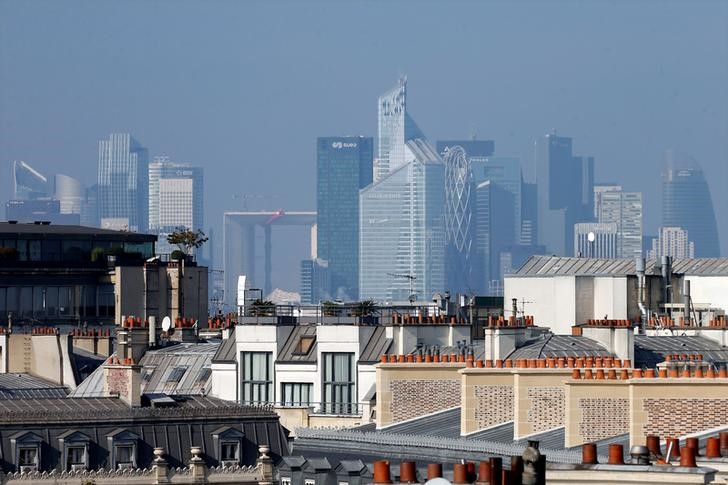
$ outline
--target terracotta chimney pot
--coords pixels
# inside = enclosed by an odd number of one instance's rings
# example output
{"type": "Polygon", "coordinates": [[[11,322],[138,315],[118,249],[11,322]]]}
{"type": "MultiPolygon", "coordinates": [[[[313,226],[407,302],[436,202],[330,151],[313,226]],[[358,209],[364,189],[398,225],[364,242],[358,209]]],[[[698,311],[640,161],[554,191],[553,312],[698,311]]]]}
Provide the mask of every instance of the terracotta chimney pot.
{"type": "Polygon", "coordinates": [[[501,359],[499,359],[495,361],[495,367],[498,368],[502,368],[504,367],[503,362],[501,359]]]}
{"type": "Polygon", "coordinates": [[[666,452],[667,454],[667,449],[669,449],[671,442],[672,444],[672,451],[670,457],[672,458],[676,458],[680,457],[680,452],[679,439],[677,438],[672,438],[668,437],[667,439],[666,437],[666,452]]]}
{"type": "Polygon", "coordinates": [[[667,369],[663,368],[662,368],[658,370],[658,374],[660,378],[666,378],[668,377],[668,373],[667,369]]]}
{"type": "Polygon", "coordinates": [[[438,463],[431,463],[427,465],[428,480],[430,480],[442,477],[442,464],[438,463]]]}
{"type": "Polygon", "coordinates": [[[453,466],[453,484],[468,484],[467,476],[467,472],[466,465],[461,463],[455,463],[453,466]]]}
{"type": "Polygon", "coordinates": [[[597,447],[595,443],[586,443],[582,445],[582,464],[598,464],[597,455],[597,447]]]}
{"type": "Polygon", "coordinates": [[[616,370],[612,368],[611,367],[608,371],[608,379],[611,380],[616,380],[617,378],[616,370]]]}
{"type": "Polygon", "coordinates": [[[596,372],[596,379],[599,380],[604,380],[605,376],[604,371],[602,368],[598,368],[596,372]]]}
{"type": "Polygon", "coordinates": [[[490,483],[492,479],[492,473],[491,463],[488,461],[480,461],[479,466],[479,471],[478,482],[490,483]]]}
{"type": "Polygon", "coordinates": [[[728,456],[728,432],[720,432],[719,435],[720,447],[721,455],[724,456],[728,456]]]}
{"type": "Polygon", "coordinates": [[[485,367],[488,368],[492,368],[493,366],[493,361],[489,359],[487,360],[485,360],[485,367]]]}
{"type": "Polygon", "coordinates": [[[385,460],[374,461],[373,483],[378,484],[390,484],[392,483],[390,475],[390,462],[385,460]]]}
{"type": "Polygon", "coordinates": [[[641,378],[643,377],[643,373],[641,369],[633,369],[632,372],[632,378],[641,378]]]}
{"type": "Polygon", "coordinates": [[[711,458],[717,458],[721,457],[720,442],[719,438],[715,437],[709,437],[706,441],[706,457],[711,458]]]}
{"type": "Polygon", "coordinates": [[[545,368],[547,367],[547,363],[546,359],[542,358],[540,359],[538,359],[537,366],[539,368],[545,368]]]}
{"type": "Polygon", "coordinates": [[[412,354],[407,354],[406,359],[407,362],[410,363],[414,363],[415,359],[415,356],[412,354]]]}
{"type": "Polygon", "coordinates": [[[680,450],[680,467],[697,467],[695,457],[695,452],[694,448],[685,447],[680,450]]]}
{"type": "Polygon", "coordinates": [[[646,446],[652,455],[661,456],[662,452],[660,442],[660,437],[655,435],[648,435],[646,438],[646,446]]]}
{"type": "Polygon", "coordinates": [[[704,376],[703,370],[701,365],[698,365],[695,370],[694,378],[703,378],[704,376]]]}
{"type": "Polygon", "coordinates": [[[719,368],[718,377],[721,378],[728,378],[728,371],[726,368],[726,366],[722,366],[719,368]]]}
{"type": "Polygon", "coordinates": [[[483,368],[484,366],[484,361],[482,359],[478,359],[475,363],[476,367],[479,368],[483,368]]]}
{"type": "Polygon", "coordinates": [[[505,367],[508,368],[513,368],[513,360],[511,359],[506,359],[505,362],[505,367]]]}
{"type": "Polygon", "coordinates": [[[580,380],[581,378],[581,371],[578,369],[573,369],[572,372],[572,379],[576,380],[580,380]]]}
{"type": "Polygon", "coordinates": [[[690,437],[685,439],[685,447],[692,448],[693,448],[695,456],[699,456],[699,439],[695,437],[690,437]]]}
{"type": "Polygon", "coordinates": [[[400,483],[417,483],[416,470],[416,465],[414,461],[402,461],[400,465],[400,483]]]}
{"type": "Polygon", "coordinates": [[[594,378],[592,369],[591,368],[587,368],[584,373],[584,379],[587,380],[591,380],[594,378]]]}
{"type": "Polygon", "coordinates": [[[690,368],[688,365],[685,365],[684,369],[683,367],[682,376],[684,378],[689,378],[691,377],[691,373],[690,368]]]}
{"type": "Polygon", "coordinates": [[[609,452],[609,456],[608,463],[611,465],[624,465],[623,454],[623,445],[619,444],[610,444],[608,454],[609,452]]]}
{"type": "Polygon", "coordinates": [[[631,366],[631,360],[629,359],[625,359],[623,362],[623,367],[628,368],[632,367],[631,366]]]}
{"type": "Polygon", "coordinates": [[[423,362],[423,358],[421,354],[417,354],[415,357],[415,362],[417,363],[421,363],[423,362]]]}

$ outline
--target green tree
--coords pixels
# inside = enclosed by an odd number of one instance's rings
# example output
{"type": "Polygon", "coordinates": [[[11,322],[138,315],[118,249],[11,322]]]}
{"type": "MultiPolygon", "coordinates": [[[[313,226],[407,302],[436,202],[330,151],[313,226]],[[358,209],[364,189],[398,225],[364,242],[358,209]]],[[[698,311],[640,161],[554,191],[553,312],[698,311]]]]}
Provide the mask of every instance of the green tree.
{"type": "Polygon", "coordinates": [[[257,299],[251,303],[250,308],[250,312],[251,316],[275,316],[275,304],[269,300],[257,299]]]}
{"type": "Polygon", "coordinates": [[[167,236],[167,242],[175,246],[186,255],[192,255],[193,251],[201,247],[209,238],[200,230],[195,231],[182,227],[180,227],[167,236]]]}

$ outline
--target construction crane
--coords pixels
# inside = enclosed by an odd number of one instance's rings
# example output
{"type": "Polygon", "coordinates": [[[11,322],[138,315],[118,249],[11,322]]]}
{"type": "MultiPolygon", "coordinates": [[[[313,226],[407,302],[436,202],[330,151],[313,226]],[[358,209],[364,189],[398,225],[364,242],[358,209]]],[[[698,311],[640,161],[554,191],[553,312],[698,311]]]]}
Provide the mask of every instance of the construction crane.
{"type": "Polygon", "coordinates": [[[416,291],[414,288],[414,283],[417,278],[416,276],[410,274],[396,273],[387,273],[387,275],[394,278],[405,279],[409,279],[410,293],[409,300],[412,304],[416,299],[416,291]]]}
{"type": "Polygon", "coordinates": [[[232,198],[236,200],[241,199],[243,202],[243,211],[248,211],[249,210],[247,201],[250,199],[263,200],[276,198],[280,197],[277,194],[269,195],[252,194],[244,193],[233,194],[232,198]]]}

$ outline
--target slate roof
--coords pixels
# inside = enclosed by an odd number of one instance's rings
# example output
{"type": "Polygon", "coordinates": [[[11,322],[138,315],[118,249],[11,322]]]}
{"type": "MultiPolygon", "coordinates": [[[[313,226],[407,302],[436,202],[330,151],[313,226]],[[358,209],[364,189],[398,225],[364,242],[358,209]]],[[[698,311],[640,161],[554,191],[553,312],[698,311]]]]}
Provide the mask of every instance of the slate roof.
{"type": "Polygon", "coordinates": [[[68,392],[65,387],[28,374],[0,374],[0,400],[17,399],[59,398],[65,398],[68,392]]]}
{"type": "MultiPolygon", "coordinates": [[[[537,276],[580,275],[603,276],[619,276],[636,275],[636,264],[634,259],[600,259],[535,255],[529,258],[523,265],[508,276],[520,277],[537,276]]],[[[685,258],[683,259],[675,259],[672,264],[672,270],[674,274],[684,274],[696,276],[728,276],[728,258],[685,258]]],[[[661,263],[657,259],[648,259],[645,265],[647,274],[653,274],[656,267],[661,263]]]]}
{"type": "Polygon", "coordinates": [[[652,367],[665,360],[665,356],[669,354],[702,354],[704,360],[715,364],[728,362],[728,347],[724,346],[719,343],[701,336],[678,335],[658,336],[635,335],[635,362],[638,367],[652,367]]]}
{"type": "Polygon", "coordinates": [[[157,236],[155,235],[105,229],[75,225],[45,224],[45,225],[30,223],[18,223],[0,222],[0,234],[5,235],[62,235],[102,236],[111,237],[115,239],[133,241],[157,241],[157,236]]]}
{"type": "Polygon", "coordinates": [[[386,337],[386,328],[383,326],[364,326],[359,328],[360,334],[360,350],[359,363],[373,363],[378,362],[382,354],[386,354],[389,352],[393,339],[386,337]]]}
{"type": "MultiPolygon", "coordinates": [[[[153,394],[151,393],[174,395],[205,395],[209,393],[211,385],[211,364],[212,358],[221,346],[222,340],[212,340],[208,342],[196,343],[181,343],[158,349],[147,351],[140,361],[142,393],[153,394]]],[[[103,365],[82,382],[68,396],[78,398],[85,397],[104,397],[103,382],[103,365]]]]}
{"type": "Polygon", "coordinates": [[[236,363],[236,340],[234,336],[230,336],[229,338],[223,340],[217,351],[211,360],[212,362],[227,363],[236,363]]]}
{"type": "Polygon", "coordinates": [[[509,359],[533,359],[555,357],[567,357],[598,356],[607,357],[612,355],[607,349],[597,342],[591,339],[581,336],[561,335],[557,335],[549,333],[537,338],[526,342],[506,357],[509,359]]]}

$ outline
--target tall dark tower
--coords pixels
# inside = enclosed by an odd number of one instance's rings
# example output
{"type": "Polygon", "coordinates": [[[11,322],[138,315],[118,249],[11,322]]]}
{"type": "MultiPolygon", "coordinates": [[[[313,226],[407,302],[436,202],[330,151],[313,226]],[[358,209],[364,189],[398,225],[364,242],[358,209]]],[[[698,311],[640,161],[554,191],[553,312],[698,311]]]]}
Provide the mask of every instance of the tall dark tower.
{"type": "Polygon", "coordinates": [[[688,231],[688,236],[695,244],[695,257],[720,257],[720,249],[716,221],[710,191],[702,170],[696,161],[684,156],[677,157],[671,152],[667,153],[667,168],[663,174],[662,193],[662,227],[679,227],[688,231]]]}
{"type": "Polygon", "coordinates": [[[373,167],[373,139],[369,137],[353,136],[355,137],[322,137],[317,139],[317,258],[328,261],[328,274],[330,281],[329,297],[354,300],[358,297],[359,265],[359,190],[372,183],[373,167]]]}

